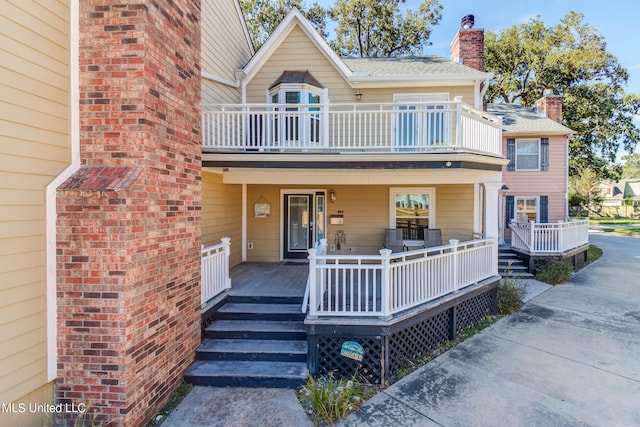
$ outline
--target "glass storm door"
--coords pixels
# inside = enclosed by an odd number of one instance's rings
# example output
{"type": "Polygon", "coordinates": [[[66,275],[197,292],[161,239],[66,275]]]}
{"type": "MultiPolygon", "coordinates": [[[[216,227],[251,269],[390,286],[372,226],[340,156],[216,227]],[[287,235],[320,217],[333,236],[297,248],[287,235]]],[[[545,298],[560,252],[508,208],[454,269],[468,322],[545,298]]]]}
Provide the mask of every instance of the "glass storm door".
{"type": "Polygon", "coordinates": [[[284,253],[284,258],[307,258],[309,248],[313,247],[313,218],[314,218],[312,205],[313,195],[309,194],[296,195],[295,194],[285,195],[285,203],[284,210],[285,214],[284,253]]]}

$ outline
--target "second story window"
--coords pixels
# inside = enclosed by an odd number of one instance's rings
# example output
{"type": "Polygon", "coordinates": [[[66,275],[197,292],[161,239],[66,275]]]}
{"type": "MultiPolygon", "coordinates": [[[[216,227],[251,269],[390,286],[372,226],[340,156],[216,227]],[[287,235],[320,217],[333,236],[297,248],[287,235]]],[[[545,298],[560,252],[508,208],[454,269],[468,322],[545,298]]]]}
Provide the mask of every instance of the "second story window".
{"type": "Polygon", "coordinates": [[[540,145],[538,139],[516,139],[516,170],[539,170],[540,166],[540,145]]]}
{"type": "Polygon", "coordinates": [[[326,95],[326,89],[307,71],[284,71],[281,75],[271,86],[268,91],[268,101],[273,104],[278,104],[273,117],[274,139],[277,144],[282,145],[306,147],[320,143],[321,137],[320,109],[318,105],[325,101],[326,95]]]}

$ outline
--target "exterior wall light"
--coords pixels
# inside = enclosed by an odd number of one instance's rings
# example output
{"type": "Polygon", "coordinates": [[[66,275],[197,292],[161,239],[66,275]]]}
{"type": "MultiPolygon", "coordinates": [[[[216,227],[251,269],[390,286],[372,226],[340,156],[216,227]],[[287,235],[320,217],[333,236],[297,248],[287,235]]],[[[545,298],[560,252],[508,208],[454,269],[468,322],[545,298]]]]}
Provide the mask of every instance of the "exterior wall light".
{"type": "Polygon", "coordinates": [[[359,101],[362,99],[363,93],[359,90],[358,89],[355,93],[356,100],[359,101]]]}
{"type": "Polygon", "coordinates": [[[331,189],[329,193],[330,202],[335,203],[336,199],[336,193],[334,189],[331,189]]]}

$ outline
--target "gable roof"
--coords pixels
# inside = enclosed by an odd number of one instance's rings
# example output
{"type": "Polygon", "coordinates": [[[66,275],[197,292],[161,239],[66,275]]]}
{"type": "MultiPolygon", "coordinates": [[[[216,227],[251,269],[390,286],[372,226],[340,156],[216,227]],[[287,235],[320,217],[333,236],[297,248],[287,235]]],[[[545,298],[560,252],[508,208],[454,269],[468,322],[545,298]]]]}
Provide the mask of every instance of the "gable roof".
{"type": "Polygon", "coordinates": [[[550,119],[543,113],[535,109],[527,108],[520,105],[512,104],[487,104],[487,111],[492,114],[502,118],[503,135],[527,134],[536,135],[570,135],[574,133],[572,130],[550,119]]]}
{"type": "Polygon", "coordinates": [[[285,17],[266,41],[246,65],[243,70],[245,77],[243,84],[248,84],[296,26],[301,29],[349,84],[354,87],[381,86],[390,82],[410,82],[423,84],[427,81],[443,84],[475,84],[493,77],[492,73],[481,72],[469,67],[439,56],[367,58],[341,58],[336,54],[298,9],[294,7],[285,17]]]}

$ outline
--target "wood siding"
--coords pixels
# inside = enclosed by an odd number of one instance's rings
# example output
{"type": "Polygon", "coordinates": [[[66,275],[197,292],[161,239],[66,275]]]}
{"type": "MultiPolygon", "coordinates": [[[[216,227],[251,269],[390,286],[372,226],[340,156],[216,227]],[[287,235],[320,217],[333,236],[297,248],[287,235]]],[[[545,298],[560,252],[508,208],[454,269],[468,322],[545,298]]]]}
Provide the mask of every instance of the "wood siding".
{"type": "MultiPolygon", "coordinates": [[[[505,166],[503,170],[503,181],[509,188],[507,195],[512,195],[518,197],[548,195],[548,219],[550,223],[565,219],[567,200],[567,138],[563,136],[549,137],[549,171],[507,171],[505,166]]],[[[509,136],[509,138],[535,138],[530,136],[509,136]]],[[[506,152],[506,138],[503,138],[503,152],[506,152]]]]}
{"type": "MultiPolygon", "coordinates": [[[[328,88],[328,96],[331,103],[355,103],[355,89],[350,86],[325,56],[308,37],[300,27],[296,26],[247,85],[247,103],[267,103],[266,93],[268,89],[284,70],[308,70],[323,85],[328,88]]],[[[474,86],[448,87],[428,86],[430,82],[425,82],[425,86],[374,89],[370,88],[359,89],[363,92],[362,103],[393,102],[393,93],[448,93],[451,101],[457,96],[462,96],[464,102],[474,105],[474,86]]]]}
{"type": "Polygon", "coordinates": [[[221,237],[231,237],[231,250],[230,265],[234,266],[241,262],[242,243],[242,185],[226,185],[222,183],[222,175],[213,173],[202,172],[202,245],[208,246],[220,243],[221,237]]]}
{"type": "MultiPolygon", "coordinates": [[[[246,36],[243,22],[241,17],[238,13],[237,0],[206,0],[201,3],[202,11],[202,33],[201,37],[202,59],[202,71],[225,79],[234,82],[236,81],[235,71],[244,67],[251,57],[252,51],[246,36]]],[[[202,89],[202,104],[231,103],[241,103],[241,89],[204,79],[203,78],[202,89]]]]}
{"type": "MultiPolygon", "coordinates": [[[[385,229],[389,227],[389,203],[390,186],[377,185],[365,186],[326,186],[318,185],[315,189],[335,190],[337,198],[335,203],[327,202],[327,238],[329,244],[333,244],[336,231],[343,230],[346,235],[346,243],[341,245],[341,250],[331,253],[336,254],[378,254],[379,249],[383,248],[385,229]],[[329,215],[336,214],[340,210],[344,211],[344,225],[330,225],[328,219],[329,215]]],[[[293,189],[297,186],[248,185],[247,226],[247,242],[253,242],[254,249],[247,251],[247,262],[278,262],[280,258],[281,237],[280,233],[282,221],[280,192],[281,188],[293,189]],[[271,204],[271,218],[253,218],[253,203],[263,195],[271,204]]],[[[421,185],[421,187],[434,187],[436,196],[436,227],[442,229],[444,243],[450,239],[471,240],[473,231],[473,184],[461,184],[459,185],[421,185]]],[[[309,186],[300,187],[308,190],[309,186]]],[[[397,189],[403,186],[392,186],[397,189]]]]}
{"type": "MultiPolygon", "coordinates": [[[[52,394],[39,392],[47,383],[46,266],[45,205],[46,187],[70,162],[70,11],[69,0],[62,0],[55,2],[4,2],[0,16],[0,43],[3,53],[0,69],[0,120],[2,124],[0,132],[0,280],[0,367],[0,402],[9,403],[28,395],[35,396],[40,403],[52,401],[52,394]]],[[[0,425],[12,425],[0,413],[0,425]]],[[[28,425],[30,421],[23,416],[20,420],[28,425]]]]}

